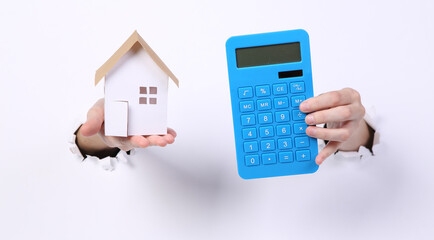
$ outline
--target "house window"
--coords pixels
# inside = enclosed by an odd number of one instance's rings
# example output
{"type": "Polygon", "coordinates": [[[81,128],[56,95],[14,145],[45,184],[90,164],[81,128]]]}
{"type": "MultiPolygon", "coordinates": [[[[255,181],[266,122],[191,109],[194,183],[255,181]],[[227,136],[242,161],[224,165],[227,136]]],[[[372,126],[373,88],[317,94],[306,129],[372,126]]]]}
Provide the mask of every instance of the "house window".
{"type": "Polygon", "coordinates": [[[139,100],[139,104],[147,104],[147,98],[145,97],[140,97],[139,100]]]}
{"type": "MultiPolygon", "coordinates": [[[[146,97],[148,94],[147,87],[139,87],[139,94],[140,92],[139,100],[139,104],[148,104],[147,97],[146,97]]],[[[149,96],[149,104],[157,104],[157,100],[156,96],[149,96]]],[[[156,95],[157,93],[157,87],[149,87],[149,94],[156,95]]]]}

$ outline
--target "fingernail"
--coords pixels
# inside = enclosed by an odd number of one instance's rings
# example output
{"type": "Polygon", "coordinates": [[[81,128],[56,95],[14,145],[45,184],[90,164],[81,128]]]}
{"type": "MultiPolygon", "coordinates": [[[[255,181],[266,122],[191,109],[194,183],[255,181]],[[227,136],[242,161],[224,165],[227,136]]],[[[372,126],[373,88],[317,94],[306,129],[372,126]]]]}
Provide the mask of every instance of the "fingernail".
{"type": "Polygon", "coordinates": [[[301,103],[299,107],[301,111],[306,112],[310,111],[309,110],[309,106],[305,101],[301,103]]]}
{"type": "Polygon", "coordinates": [[[313,115],[309,115],[305,118],[305,122],[310,125],[314,125],[315,121],[313,115]]]}
{"type": "Polygon", "coordinates": [[[316,132],[316,129],[313,127],[308,127],[306,130],[306,134],[312,137],[314,137],[316,132]]]}

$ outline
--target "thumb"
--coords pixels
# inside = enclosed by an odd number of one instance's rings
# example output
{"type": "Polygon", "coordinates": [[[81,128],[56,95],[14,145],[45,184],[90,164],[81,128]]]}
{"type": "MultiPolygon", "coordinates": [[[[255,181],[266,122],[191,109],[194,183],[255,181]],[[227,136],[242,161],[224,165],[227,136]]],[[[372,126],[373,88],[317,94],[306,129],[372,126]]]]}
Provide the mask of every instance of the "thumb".
{"type": "Polygon", "coordinates": [[[81,134],[84,136],[92,136],[98,133],[101,129],[102,125],[104,121],[104,108],[103,101],[100,100],[90,109],[87,115],[87,120],[82,126],[80,130],[81,130],[81,134]]]}

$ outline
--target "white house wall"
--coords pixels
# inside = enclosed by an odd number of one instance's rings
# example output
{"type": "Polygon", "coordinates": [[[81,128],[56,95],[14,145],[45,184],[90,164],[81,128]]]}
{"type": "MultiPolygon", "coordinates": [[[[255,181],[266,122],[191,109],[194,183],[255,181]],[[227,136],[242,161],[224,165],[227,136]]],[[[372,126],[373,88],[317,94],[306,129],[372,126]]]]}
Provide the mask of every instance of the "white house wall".
{"type": "MultiPolygon", "coordinates": [[[[137,45],[122,57],[111,71],[106,75],[105,82],[105,107],[110,109],[110,103],[114,101],[128,101],[129,108],[128,125],[128,135],[167,134],[167,104],[168,82],[168,77],[158,66],[144,49],[137,45]],[[157,87],[157,94],[149,94],[149,87],[157,87]],[[147,104],[139,104],[139,97],[147,97],[147,104]],[[149,97],[157,97],[157,104],[149,104],[149,97]],[[147,87],[147,94],[140,94],[140,87],[147,87]]],[[[106,133],[111,131],[106,129],[106,133]]],[[[110,119],[105,120],[110,122],[110,119]]]]}

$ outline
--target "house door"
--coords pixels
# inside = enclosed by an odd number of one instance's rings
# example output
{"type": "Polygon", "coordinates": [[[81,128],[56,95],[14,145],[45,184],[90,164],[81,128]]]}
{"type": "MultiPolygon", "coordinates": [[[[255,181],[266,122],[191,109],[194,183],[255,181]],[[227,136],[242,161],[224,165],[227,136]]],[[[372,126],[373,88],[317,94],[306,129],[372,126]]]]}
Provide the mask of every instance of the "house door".
{"type": "Polygon", "coordinates": [[[109,103],[106,103],[105,108],[105,136],[117,136],[128,137],[128,101],[114,101],[109,103]]]}

